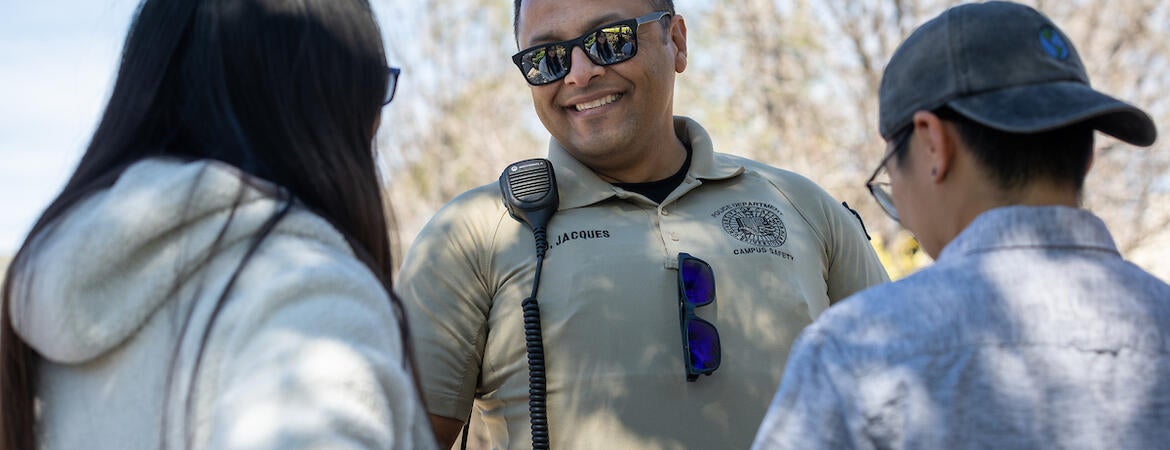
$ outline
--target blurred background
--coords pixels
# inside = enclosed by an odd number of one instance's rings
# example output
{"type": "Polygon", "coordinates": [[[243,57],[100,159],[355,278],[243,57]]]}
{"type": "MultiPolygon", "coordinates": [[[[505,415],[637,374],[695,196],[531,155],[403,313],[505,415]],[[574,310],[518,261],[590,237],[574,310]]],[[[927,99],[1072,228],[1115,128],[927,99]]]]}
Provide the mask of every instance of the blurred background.
{"type": "MultiPolygon", "coordinates": [[[[883,66],[898,43],[919,24],[958,2],[935,0],[676,0],[676,8],[687,22],[690,66],[677,80],[675,113],[697,119],[711,132],[718,151],[746,156],[806,175],[861,213],[892,276],[901,277],[929,262],[910,237],[877,208],[863,185],[885,148],[876,130],[876,92],[883,66]]],[[[399,258],[431,213],[461,191],[494,181],[507,162],[545,155],[548,136],[532,110],[528,88],[509,58],[517,50],[512,33],[512,2],[507,0],[371,0],[386,38],[389,61],[404,69],[396,100],[385,110],[378,142],[383,172],[396,215],[399,258]]],[[[84,149],[110,90],[121,45],[137,0],[0,0],[6,11],[0,18],[0,225],[0,267],[13,254],[37,215],[59,190],[84,149]]],[[[1152,115],[1164,135],[1170,130],[1170,2],[1159,0],[1025,1],[1051,16],[1074,40],[1097,88],[1141,106],[1152,115]]],[[[1087,183],[1085,205],[1108,222],[1124,255],[1164,279],[1170,279],[1170,141],[1163,137],[1150,149],[1136,149],[1099,133],[1097,160],[1087,183]]]]}
{"type": "MultiPolygon", "coordinates": [[[[931,0],[675,0],[688,28],[690,66],[677,80],[675,113],[694,117],[710,131],[718,151],[746,156],[806,175],[860,212],[891,275],[900,278],[929,262],[910,237],[878,209],[863,185],[885,149],[876,129],[876,93],[883,66],[897,44],[919,24],[958,2],[931,0]]],[[[378,141],[384,175],[397,220],[398,258],[437,207],[468,188],[493,182],[510,161],[545,155],[548,136],[532,110],[529,89],[509,58],[517,50],[512,34],[511,0],[372,0],[386,39],[389,61],[404,70],[395,101],[385,109],[378,141]]],[[[119,51],[137,0],[0,0],[5,11],[0,17],[0,267],[5,266],[40,211],[56,195],[83,151],[111,88],[119,51]]],[[[1025,0],[1051,17],[1073,38],[1097,88],[1146,109],[1164,135],[1151,149],[1137,149],[1098,133],[1096,162],[1086,185],[1085,206],[1106,219],[1124,256],[1170,281],[1170,148],[1170,3],[1163,0],[1025,0]]]]}
{"type": "MultiPolygon", "coordinates": [[[[676,0],[676,10],[687,20],[689,68],[677,78],[675,114],[693,116],[711,132],[718,151],[751,157],[808,176],[841,200],[859,210],[892,277],[902,277],[928,262],[910,236],[882,213],[863,186],[885,149],[876,129],[877,92],[882,69],[897,44],[918,25],[958,2],[931,0],[676,0]]],[[[545,155],[548,136],[532,110],[530,93],[509,57],[517,50],[511,27],[512,2],[505,0],[420,1],[398,0],[386,4],[382,15],[391,60],[404,68],[399,100],[388,107],[380,145],[389,168],[388,178],[403,243],[408,243],[436,207],[467,188],[494,181],[508,161],[545,155]]],[[[1150,113],[1163,133],[1170,133],[1170,23],[1170,2],[1159,0],[1062,0],[1028,2],[1053,18],[1075,42],[1097,88],[1138,105],[1150,113]]],[[[1098,133],[1096,163],[1086,184],[1086,206],[1108,221],[1123,254],[1164,279],[1170,279],[1170,139],[1162,138],[1152,148],[1138,149],[1098,133]]]]}

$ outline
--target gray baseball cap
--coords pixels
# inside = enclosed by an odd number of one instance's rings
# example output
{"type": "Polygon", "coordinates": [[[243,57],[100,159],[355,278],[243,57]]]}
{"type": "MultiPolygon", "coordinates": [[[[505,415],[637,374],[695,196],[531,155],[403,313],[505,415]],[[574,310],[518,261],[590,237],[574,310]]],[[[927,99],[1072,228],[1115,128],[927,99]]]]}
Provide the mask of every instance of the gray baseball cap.
{"type": "Polygon", "coordinates": [[[914,113],[921,110],[933,110],[946,105],[973,121],[1001,131],[1016,133],[1036,133],[1084,122],[1103,132],[1134,145],[1147,146],[1156,140],[1156,127],[1148,115],[1136,107],[1092,89],[1081,59],[1067,36],[1046,17],[1030,7],[1010,2],[994,1],[953,7],[918,28],[894,53],[884,72],[879,91],[879,132],[887,140],[900,129],[910,124],[914,113]]]}

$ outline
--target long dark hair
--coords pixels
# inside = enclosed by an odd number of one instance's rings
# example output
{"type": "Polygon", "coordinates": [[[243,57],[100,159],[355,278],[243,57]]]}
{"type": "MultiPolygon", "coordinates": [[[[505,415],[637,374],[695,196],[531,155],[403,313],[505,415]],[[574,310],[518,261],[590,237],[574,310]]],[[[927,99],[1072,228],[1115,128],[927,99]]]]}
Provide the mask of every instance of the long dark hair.
{"type": "Polygon", "coordinates": [[[294,201],[325,218],[347,238],[355,254],[381,279],[399,315],[408,362],[411,357],[400,303],[393,293],[389,226],[373,153],[372,144],[389,76],[380,33],[367,0],[143,0],[129,29],[112,95],[87,150],[62,191],[40,216],[13,260],[3,285],[0,331],[0,449],[35,449],[34,412],[36,355],[15,332],[10,310],[13,278],[29,258],[29,245],[45,228],[84,198],[110,185],[133,163],[152,156],[218,160],[239,168],[245,175],[279,185],[284,205],[257,234],[250,255],[294,201]]]}

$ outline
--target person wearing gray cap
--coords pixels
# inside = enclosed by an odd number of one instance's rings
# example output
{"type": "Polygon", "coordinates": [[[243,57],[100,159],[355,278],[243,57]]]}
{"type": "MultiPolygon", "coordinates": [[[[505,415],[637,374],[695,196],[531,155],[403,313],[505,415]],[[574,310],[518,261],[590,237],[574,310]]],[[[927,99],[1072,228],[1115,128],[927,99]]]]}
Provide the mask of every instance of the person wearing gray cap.
{"type": "Polygon", "coordinates": [[[880,131],[889,149],[867,186],[886,212],[913,232],[936,263],[905,279],[864,290],[830,309],[804,331],[792,350],[781,385],[754,440],[754,448],[918,448],[1167,448],[1170,437],[1170,286],[1122,258],[1102,220],[1079,206],[1083,183],[1092,161],[1094,129],[1139,147],[1153,144],[1157,130],[1146,112],[1093,89],[1073,43],[1046,17],[1030,7],[1003,1],[955,6],[918,28],[896,51],[885,70],[880,88],[880,131]]]}

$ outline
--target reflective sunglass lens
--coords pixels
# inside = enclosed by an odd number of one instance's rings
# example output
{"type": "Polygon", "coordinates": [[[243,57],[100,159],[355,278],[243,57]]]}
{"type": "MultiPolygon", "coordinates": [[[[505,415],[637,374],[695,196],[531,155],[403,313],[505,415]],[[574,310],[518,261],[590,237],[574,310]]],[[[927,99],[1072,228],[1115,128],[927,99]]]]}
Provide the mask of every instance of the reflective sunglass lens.
{"type": "Polygon", "coordinates": [[[550,45],[533,50],[522,57],[526,70],[526,76],[531,84],[547,84],[563,77],[569,70],[568,51],[562,46],[554,46],[550,45]]]}
{"type": "Polygon", "coordinates": [[[637,29],[635,20],[632,19],[626,23],[619,23],[596,30],[573,40],[555,43],[528,50],[513,57],[529,83],[533,85],[544,85],[560,80],[569,73],[573,48],[580,46],[593,63],[602,66],[614,64],[630,59],[635,55],[637,50],[636,35],[637,29]]]}
{"type": "Polygon", "coordinates": [[[609,65],[624,61],[633,57],[637,49],[636,45],[634,28],[628,25],[617,25],[599,31],[586,41],[585,48],[593,61],[600,65],[609,65]]]}
{"type": "Polygon", "coordinates": [[[583,49],[588,53],[595,56],[599,54],[600,50],[598,44],[600,42],[604,43],[605,39],[602,32],[597,32],[590,35],[586,36],[582,42],[583,49]]]}
{"type": "Polygon", "coordinates": [[[689,321],[687,335],[692,369],[696,371],[712,371],[720,365],[721,353],[718,333],[713,325],[701,319],[696,318],[689,321]]]}
{"type": "Polygon", "coordinates": [[[694,306],[702,306],[708,304],[714,300],[715,296],[715,283],[712,270],[706,263],[696,259],[686,259],[681,262],[680,270],[684,289],[685,300],[694,306]]]}

